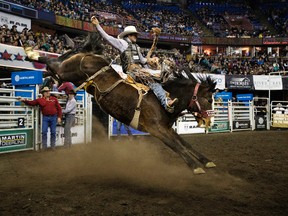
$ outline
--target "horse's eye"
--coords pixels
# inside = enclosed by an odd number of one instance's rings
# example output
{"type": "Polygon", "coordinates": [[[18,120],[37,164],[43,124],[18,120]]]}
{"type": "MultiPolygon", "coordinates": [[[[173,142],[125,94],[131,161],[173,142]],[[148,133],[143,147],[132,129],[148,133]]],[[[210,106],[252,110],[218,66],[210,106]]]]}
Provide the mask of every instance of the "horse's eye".
{"type": "Polygon", "coordinates": [[[212,99],[208,99],[208,102],[211,103],[214,101],[212,99]]]}

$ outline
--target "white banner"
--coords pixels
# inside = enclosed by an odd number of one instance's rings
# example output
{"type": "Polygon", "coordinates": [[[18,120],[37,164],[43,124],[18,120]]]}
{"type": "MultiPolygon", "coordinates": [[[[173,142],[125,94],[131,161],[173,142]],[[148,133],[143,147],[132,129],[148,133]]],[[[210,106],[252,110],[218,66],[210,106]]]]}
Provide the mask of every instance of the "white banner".
{"type": "MultiPolygon", "coordinates": [[[[46,65],[40,63],[27,61],[25,60],[26,56],[26,54],[23,48],[21,47],[12,46],[3,44],[0,44],[0,65],[6,67],[17,68],[35,70],[40,70],[45,71],[46,69],[46,65]]],[[[38,51],[42,57],[43,56],[53,57],[57,57],[60,55],[56,54],[42,51],[38,51]]]]}
{"type": "Polygon", "coordinates": [[[3,26],[4,24],[8,26],[9,29],[11,29],[13,25],[15,25],[17,26],[17,30],[18,32],[22,32],[23,29],[26,28],[29,30],[31,29],[31,20],[27,18],[25,18],[18,16],[2,12],[0,12],[0,25],[3,26]]]}
{"type": "Polygon", "coordinates": [[[264,75],[253,75],[253,81],[255,89],[256,90],[282,90],[283,88],[282,77],[279,75],[270,75],[272,76],[264,75]]]}
{"type": "MultiPolygon", "coordinates": [[[[84,134],[85,136],[84,129],[84,125],[78,125],[71,128],[72,145],[73,144],[80,144],[85,143],[85,141],[84,134]]],[[[57,126],[56,131],[56,146],[63,146],[64,144],[64,127],[60,126],[57,126]]],[[[50,128],[48,128],[47,139],[47,146],[50,147],[50,128]]]]}
{"type": "Polygon", "coordinates": [[[215,89],[217,89],[217,88],[221,90],[224,90],[225,88],[225,75],[215,74],[209,74],[212,78],[216,80],[217,83],[215,89]]]}
{"type": "Polygon", "coordinates": [[[190,134],[201,133],[205,133],[205,128],[203,128],[197,127],[198,123],[195,121],[189,121],[187,122],[178,122],[177,125],[177,133],[180,134],[190,134]]]}

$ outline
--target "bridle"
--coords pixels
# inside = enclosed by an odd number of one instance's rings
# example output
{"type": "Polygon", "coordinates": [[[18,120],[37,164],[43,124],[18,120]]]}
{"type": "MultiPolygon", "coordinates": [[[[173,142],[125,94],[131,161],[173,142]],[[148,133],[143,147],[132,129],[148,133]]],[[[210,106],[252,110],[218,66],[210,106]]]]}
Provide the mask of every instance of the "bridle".
{"type": "Polygon", "coordinates": [[[198,117],[200,117],[205,118],[214,116],[215,113],[214,110],[204,110],[202,111],[200,104],[198,100],[197,94],[200,86],[200,82],[199,84],[198,81],[194,89],[193,95],[191,99],[189,104],[188,109],[192,111],[192,107],[195,103],[198,109],[199,113],[197,112],[191,112],[198,117]]]}

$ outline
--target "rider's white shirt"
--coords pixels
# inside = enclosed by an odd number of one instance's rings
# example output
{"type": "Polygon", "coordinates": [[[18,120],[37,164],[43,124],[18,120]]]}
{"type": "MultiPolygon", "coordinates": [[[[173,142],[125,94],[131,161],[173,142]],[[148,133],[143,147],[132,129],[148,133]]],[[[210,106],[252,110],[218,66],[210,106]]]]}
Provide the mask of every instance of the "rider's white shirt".
{"type": "MultiPolygon", "coordinates": [[[[122,68],[121,65],[113,64],[110,66],[124,79],[128,78],[127,77],[127,74],[124,73],[122,68]]],[[[161,70],[155,70],[147,68],[145,68],[145,71],[150,73],[153,76],[160,76],[161,70]]]]}
{"type": "MultiPolygon", "coordinates": [[[[128,47],[128,42],[123,39],[119,39],[114,37],[107,34],[100,25],[96,25],[96,27],[101,36],[109,43],[115,48],[118,49],[122,54],[128,47]]],[[[143,57],[141,53],[139,53],[140,61],[143,65],[146,64],[147,60],[145,57],[143,57]]]]}

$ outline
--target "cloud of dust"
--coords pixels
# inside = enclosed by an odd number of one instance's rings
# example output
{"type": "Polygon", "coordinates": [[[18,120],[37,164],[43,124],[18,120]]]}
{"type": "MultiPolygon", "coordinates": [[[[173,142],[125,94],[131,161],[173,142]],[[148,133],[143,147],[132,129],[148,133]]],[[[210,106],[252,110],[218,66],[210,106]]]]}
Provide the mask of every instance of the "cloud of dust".
{"type": "Polygon", "coordinates": [[[63,183],[79,179],[85,181],[85,179],[91,183],[97,183],[106,182],[135,185],[140,187],[161,189],[174,191],[193,190],[195,189],[200,190],[208,187],[227,188],[234,184],[237,180],[228,175],[210,172],[205,175],[195,176],[192,171],[179,156],[166,147],[160,141],[148,136],[138,137],[130,141],[124,136],[120,141],[108,140],[104,128],[99,122],[95,126],[95,120],[93,126],[97,132],[96,138],[89,144],[81,144],[73,145],[71,149],[63,149],[59,148],[55,151],[50,151],[38,153],[36,158],[31,166],[22,170],[23,174],[22,179],[29,176],[29,182],[31,176],[35,177],[35,181],[39,181],[54,184],[58,182],[63,183]],[[222,178],[226,179],[225,183],[222,178]]]}

